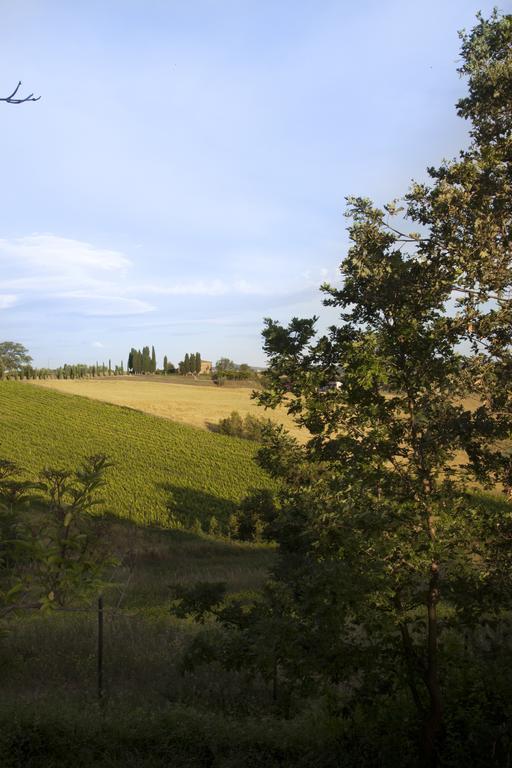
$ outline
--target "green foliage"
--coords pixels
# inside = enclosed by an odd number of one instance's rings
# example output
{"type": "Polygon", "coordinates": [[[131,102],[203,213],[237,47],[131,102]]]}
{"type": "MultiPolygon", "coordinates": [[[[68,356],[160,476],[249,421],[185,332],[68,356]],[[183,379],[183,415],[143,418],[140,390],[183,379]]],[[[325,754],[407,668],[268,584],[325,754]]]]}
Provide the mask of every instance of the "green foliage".
{"type": "Polygon", "coordinates": [[[494,15],[463,37],[461,73],[469,78],[469,96],[458,103],[459,113],[472,122],[472,143],[458,158],[430,171],[431,186],[414,184],[402,207],[395,201],[380,209],[364,198],[348,199],[351,245],[341,268],[344,282],[340,288],[324,284],[325,304],[340,310],[340,322],[318,339],[314,319],[293,319],[286,328],[268,319],[263,333],[269,366],[260,403],[273,408],[281,402],[312,437],[304,448],[276,430],[259,456],[263,466],[285,483],[272,529],[281,555],[275,575],[282,588],[280,615],[301,639],[301,648],[286,649],[282,663],[294,678],[304,674],[311,685],[344,686],[351,706],[393,692],[396,701],[407,692],[416,711],[423,761],[437,766],[443,738],[458,709],[465,724],[465,702],[451,699],[450,670],[467,652],[475,659],[473,684],[493,701],[495,696],[479,640],[489,622],[505,633],[511,605],[512,560],[506,554],[512,523],[512,506],[479,508],[469,495],[470,483],[511,486],[510,456],[506,446],[512,435],[512,268],[510,264],[512,121],[510,99],[512,76],[512,17],[494,15]],[[450,300],[456,300],[454,312],[445,311],[450,300]],[[467,405],[470,397],[478,399],[475,408],[467,405]],[[463,357],[462,344],[472,353],[463,357]]]}
{"type": "Polygon", "coordinates": [[[0,378],[5,374],[17,373],[25,366],[30,365],[32,359],[27,350],[22,344],[10,341],[5,341],[0,343],[0,378]]]}
{"type": "Polygon", "coordinates": [[[236,371],[236,364],[230,359],[226,357],[222,357],[217,361],[215,365],[215,369],[217,373],[226,373],[230,371],[236,371]]]}
{"type": "Polygon", "coordinates": [[[186,353],[183,361],[178,364],[179,373],[183,375],[189,374],[198,375],[201,371],[201,356],[199,352],[195,353],[186,353]]]}
{"type": "Polygon", "coordinates": [[[272,421],[262,417],[258,417],[248,413],[244,418],[237,411],[233,411],[230,416],[220,420],[217,425],[213,426],[212,431],[257,442],[262,442],[265,433],[265,430],[272,426],[272,421]]]}
{"type": "Polygon", "coordinates": [[[86,598],[97,593],[102,583],[101,579],[105,566],[113,562],[99,550],[99,536],[102,529],[91,518],[91,511],[102,503],[97,492],[105,486],[105,471],[113,466],[104,455],[98,454],[86,458],[81,466],[74,472],[64,469],[45,468],[41,474],[43,497],[40,519],[35,529],[33,520],[30,529],[34,536],[32,552],[32,579],[43,588],[44,597],[42,604],[48,607],[55,605],[63,606],[71,598],[86,598]]]}
{"type": "Polygon", "coordinates": [[[217,426],[219,432],[233,436],[239,437],[243,437],[244,425],[243,419],[237,411],[233,411],[230,416],[220,420],[217,426]]]}
{"type": "Polygon", "coordinates": [[[246,364],[236,365],[233,361],[226,358],[221,358],[216,364],[212,379],[219,385],[225,384],[225,381],[241,381],[248,380],[255,377],[255,373],[251,367],[246,364]]]}
{"type": "Polygon", "coordinates": [[[150,352],[149,346],[144,346],[142,350],[133,348],[130,351],[127,364],[127,372],[137,374],[156,373],[156,355],[154,346],[153,345],[150,352]]]}
{"type": "MultiPolygon", "coordinates": [[[[345,754],[348,725],[342,728],[332,717],[322,718],[317,710],[307,711],[292,720],[268,718],[225,716],[212,707],[199,712],[188,706],[173,705],[165,711],[141,711],[140,706],[126,706],[118,702],[103,714],[92,706],[77,706],[71,709],[58,700],[47,700],[44,717],[39,716],[34,706],[20,706],[13,719],[0,711],[0,762],[7,768],[87,768],[93,766],[115,768],[133,768],[142,765],[148,768],[200,768],[238,768],[242,765],[252,768],[352,768],[362,764],[353,761],[357,753],[345,754]]],[[[394,763],[399,768],[407,763],[394,763]]]]}
{"type": "Polygon", "coordinates": [[[204,623],[206,618],[209,614],[214,614],[224,600],[226,593],[226,586],[224,582],[198,582],[189,588],[182,585],[173,585],[172,590],[174,599],[171,608],[171,612],[179,618],[184,618],[190,615],[198,622],[204,623]]]}
{"type": "Polygon", "coordinates": [[[274,495],[269,489],[259,489],[254,491],[242,500],[236,516],[236,538],[247,541],[256,541],[261,539],[264,532],[266,532],[267,536],[271,535],[272,525],[277,513],[274,499],[274,495]]]}
{"type": "Polygon", "coordinates": [[[219,524],[217,518],[213,515],[212,515],[209,521],[208,530],[209,535],[214,536],[218,535],[219,533],[219,524]]]}
{"type": "Polygon", "coordinates": [[[103,453],[111,458],[113,466],[106,477],[102,493],[103,502],[97,509],[101,512],[107,511],[141,524],[169,525],[167,506],[169,495],[173,493],[175,502],[174,513],[187,528],[197,516],[206,531],[210,515],[215,514],[221,527],[251,487],[264,487],[270,484],[264,473],[254,465],[254,448],[248,442],[213,434],[128,409],[12,382],[0,382],[1,451],[7,459],[24,465],[31,476],[37,476],[44,465],[59,465],[68,469],[76,464],[85,453],[103,453]]]}
{"type": "Polygon", "coordinates": [[[92,528],[90,512],[100,501],[96,493],[104,486],[104,473],[111,466],[103,454],[87,457],[77,471],[47,468],[42,471],[40,482],[23,479],[21,470],[12,462],[5,460],[0,461],[0,531],[2,535],[0,539],[2,599],[0,614],[6,615],[17,609],[29,606],[43,609],[63,606],[71,600],[84,600],[97,593],[102,584],[102,576],[105,566],[114,562],[97,546],[99,527],[92,528]]]}
{"type": "Polygon", "coordinates": [[[197,516],[193,521],[191,528],[190,527],[191,532],[195,533],[199,535],[203,533],[203,528],[201,524],[201,522],[197,516]]]}

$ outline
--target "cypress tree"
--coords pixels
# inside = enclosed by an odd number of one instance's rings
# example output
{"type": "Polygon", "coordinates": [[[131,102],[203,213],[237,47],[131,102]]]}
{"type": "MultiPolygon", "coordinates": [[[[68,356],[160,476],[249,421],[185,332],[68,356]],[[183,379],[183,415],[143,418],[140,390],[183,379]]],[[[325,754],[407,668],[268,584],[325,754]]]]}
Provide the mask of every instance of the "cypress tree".
{"type": "Polygon", "coordinates": [[[152,346],[151,361],[151,372],[156,372],[156,355],[154,346],[152,346]]]}
{"type": "Polygon", "coordinates": [[[168,359],[166,355],[165,354],[163,362],[163,366],[164,374],[168,373],[167,372],[168,366],[168,359]]]}
{"type": "Polygon", "coordinates": [[[151,364],[149,346],[144,346],[142,352],[142,373],[146,373],[150,372],[151,368],[151,364]]]}
{"type": "Polygon", "coordinates": [[[186,353],[185,355],[184,362],[183,371],[186,375],[190,370],[190,358],[189,353],[186,353]]]}

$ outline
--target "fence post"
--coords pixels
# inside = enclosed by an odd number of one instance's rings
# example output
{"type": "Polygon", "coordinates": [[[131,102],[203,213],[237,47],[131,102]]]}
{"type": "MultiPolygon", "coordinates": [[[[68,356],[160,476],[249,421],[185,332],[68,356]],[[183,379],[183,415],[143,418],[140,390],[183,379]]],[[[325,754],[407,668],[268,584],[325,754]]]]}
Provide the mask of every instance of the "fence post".
{"type": "Polygon", "coordinates": [[[102,703],[104,694],[103,687],[103,595],[100,594],[98,598],[98,632],[97,641],[98,639],[97,648],[97,694],[99,702],[102,703]]]}

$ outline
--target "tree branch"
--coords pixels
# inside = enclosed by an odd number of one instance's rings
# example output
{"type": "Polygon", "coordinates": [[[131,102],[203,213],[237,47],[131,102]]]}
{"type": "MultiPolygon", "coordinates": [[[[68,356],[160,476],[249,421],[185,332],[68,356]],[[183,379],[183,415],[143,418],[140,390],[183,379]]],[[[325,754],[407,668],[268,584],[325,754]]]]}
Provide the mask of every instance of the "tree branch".
{"type": "Polygon", "coordinates": [[[24,98],[15,98],[17,94],[22,83],[19,81],[16,87],[10,95],[6,97],[0,97],[0,101],[2,101],[11,104],[19,104],[31,101],[37,101],[42,97],[34,97],[33,92],[24,98]]]}

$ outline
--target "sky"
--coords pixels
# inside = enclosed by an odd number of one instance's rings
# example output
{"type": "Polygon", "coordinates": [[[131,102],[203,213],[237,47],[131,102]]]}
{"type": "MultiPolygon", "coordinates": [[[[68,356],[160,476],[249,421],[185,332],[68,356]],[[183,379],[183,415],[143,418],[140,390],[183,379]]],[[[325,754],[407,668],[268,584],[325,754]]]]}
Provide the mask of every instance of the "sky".
{"type": "Polygon", "coordinates": [[[229,359],[264,366],[261,333],[265,316],[286,323],[291,317],[320,315],[320,328],[336,320],[335,310],[321,307],[320,283],[339,283],[339,265],[348,247],[345,197],[364,194],[380,205],[405,193],[412,179],[425,179],[427,168],[455,155],[467,142],[467,127],[453,108],[466,89],[457,72],[460,42],[456,31],[473,26],[478,9],[488,16],[497,0],[336,0],[0,0],[0,96],[7,96],[21,79],[23,96],[33,91],[41,101],[16,106],[0,103],[0,340],[16,340],[28,347],[36,365],[56,367],[66,362],[126,362],[130,347],[155,346],[159,365],[165,355],[176,364],[187,352],[199,351],[205,360],[229,359]]]}

